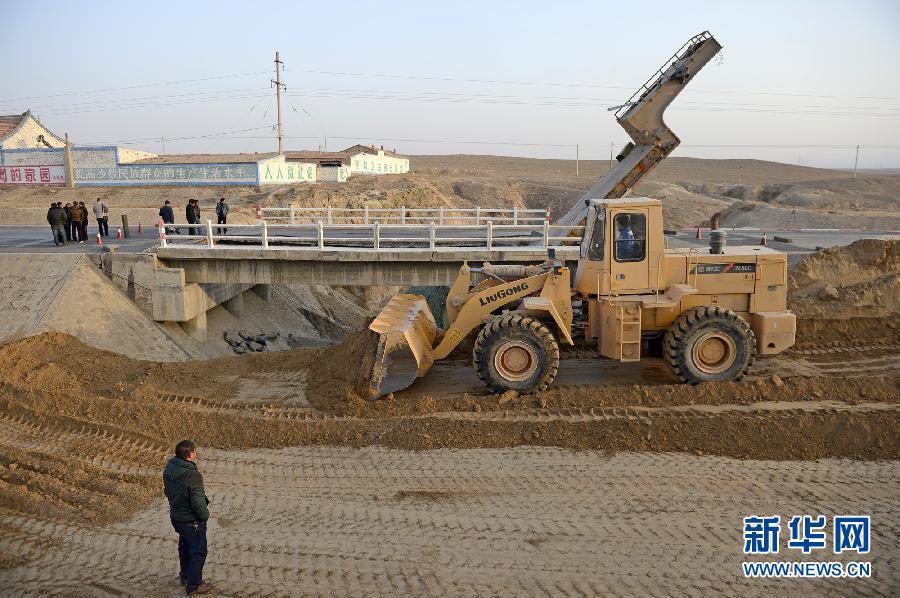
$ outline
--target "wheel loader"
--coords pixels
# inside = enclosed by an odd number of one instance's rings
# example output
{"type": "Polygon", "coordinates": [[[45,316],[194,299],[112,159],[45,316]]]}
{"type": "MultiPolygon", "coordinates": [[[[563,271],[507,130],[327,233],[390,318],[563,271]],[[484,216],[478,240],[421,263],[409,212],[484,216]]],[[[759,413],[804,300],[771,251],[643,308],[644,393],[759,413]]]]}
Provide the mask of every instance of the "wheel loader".
{"type": "Polygon", "coordinates": [[[515,391],[525,393],[543,390],[553,382],[559,367],[561,344],[572,345],[578,340],[595,343],[602,357],[630,363],[641,359],[645,346],[661,345],[662,354],[675,378],[684,383],[740,379],[750,369],[757,355],[774,355],[794,345],[796,325],[795,315],[786,309],[787,255],[764,246],[728,247],[723,231],[712,231],[710,248],[667,248],[660,200],[630,197],[586,200],[586,224],[575,274],[551,253],[549,261],[529,266],[484,263],[480,266],[462,265],[445,301],[447,329],[440,328],[423,297],[404,293],[393,297],[369,327],[380,335],[370,393],[373,399],[407,387],[469,338],[472,344],[472,363],[483,384],[493,392],[515,391]]]}

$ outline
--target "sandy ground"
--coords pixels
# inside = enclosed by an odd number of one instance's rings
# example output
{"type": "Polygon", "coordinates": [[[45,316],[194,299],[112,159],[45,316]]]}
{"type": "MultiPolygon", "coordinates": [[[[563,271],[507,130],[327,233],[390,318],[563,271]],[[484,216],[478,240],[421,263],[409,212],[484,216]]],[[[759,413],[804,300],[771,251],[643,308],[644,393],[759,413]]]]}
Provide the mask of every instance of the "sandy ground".
{"type": "MultiPolygon", "coordinates": [[[[210,499],[209,556],[204,576],[213,581],[216,596],[691,596],[726,595],[757,596],[797,592],[831,596],[890,596],[900,582],[895,563],[900,554],[900,479],[896,462],[858,462],[831,459],[782,463],[672,454],[570,452],[551,448],[523,447],[517,449],[409,452],[374,448],[300,448],[242,451],[199,450],[210,499]],[[864,580],[750,580],[742,578],[742,516],[773,513],[870,513],[873,518],[873,578],[864,580]]],[[[177,581],[176,541],[162,499],[157,500],[126,522],[102,528],[58,523],[0,511],[0,544],[33,560],[0,573],[0,583],[14,595],[123,596],[183,596],[177,581]]],[[[781,559],[847,561],[843,554],[805,557],[783,545],[781,559]]]]}
{"type": "MultiPolygon", "coordinates": [[[[898,466],[900,462],[900,332],[897,327],[897,242],[863,241],[812,256],[791,271],[791,296],[806,323],[797,347],[774,358],[760,360],[743,382],[676,385],[657,358],[626,365],[602,360],[588,346],[565,352],[559,381],[547,391],[525,396],[487,394],[478,383],[465,356],[443,362],[424,380],[384,401],[366,401],[375,337],[369,332],[350,334],[337,346],[186,362],[146,361],[99,349],[61,332],[47,332],[0,346],[0,586],[17,595],[175,595],[174,543],[160,495],[160,471],[177,440],[190,436],[198,443],[214,506],[209,576],[221,584],[220,595],[709,595],[797,591],[835,595],[892,595],[896,590],[898,466]],[[740,518],[773,511],[781,515],[863,513],[876,518],[873,580],[775,583],[743,580],[738,567],[740,518]]],[[[59,305],[60,321],[82,321],[76,306],[59,305]]],[[[34,300],[55,296],[52,287],[32,288],[34,300]]],[[[48,317],[29,313],[29,335],[48,317]]],[[[14,292],[3,301],[28,306],[14,292]]],[[[71,260],[60,265],[64,272],[81,264],[71,260]]],[[[359,295],[360,305],[378,299],[359,295]]]]}

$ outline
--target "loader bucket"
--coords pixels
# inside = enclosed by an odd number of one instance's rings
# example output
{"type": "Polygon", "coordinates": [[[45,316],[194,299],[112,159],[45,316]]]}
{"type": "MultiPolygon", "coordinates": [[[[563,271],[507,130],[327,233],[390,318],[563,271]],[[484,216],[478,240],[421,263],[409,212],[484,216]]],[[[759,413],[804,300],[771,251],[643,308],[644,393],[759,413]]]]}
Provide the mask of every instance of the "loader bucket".
{"type": "Polygon", "coordinates": [[[434,342],[439,330],[424,297],[408,294],[400,294],[394,296],[370,325],[370,329],[379,334],[379,341],[370,384],[370,398],[375,399],[410,386],[417,378],[425,375],[433,363],[433,352],[434,342]]]}

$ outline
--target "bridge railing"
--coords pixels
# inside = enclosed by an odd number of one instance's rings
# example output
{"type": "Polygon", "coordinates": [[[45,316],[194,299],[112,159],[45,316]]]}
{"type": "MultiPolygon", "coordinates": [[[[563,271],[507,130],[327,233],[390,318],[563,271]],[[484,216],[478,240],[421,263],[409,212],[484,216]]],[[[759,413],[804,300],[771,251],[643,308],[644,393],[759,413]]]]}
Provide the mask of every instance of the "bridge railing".
{"type": "Polygon", "coordinates": [[[273,224],[293,224],[322,222],[329,225],[334,224],[429,224],[433,222],[438,225],[453,224],[481,226],[487,223],[516,225],[525,224],[539,224],[545,221],[550,221],[550,209],[502,208],[444,208],[410,208],[403,206],[396,208],[371,208],[367,206],[363,208],[318,207],[308,208],[293,207],[283,208],[258,208],[257,216],[261,219],[273,224]]]}
{"type": "MultiPolygon", "coordinates": [[[[529,224],[495,224],[489,221],[479,226],[468,225],[408,224],[326,224],[321,221],[311,224],[271,224],[266,220],[250,225],[239,224],[215,225],[208,219],[205,224],[183,225],[168,224],[159,227],[160,243],[163,248],[174,244],[209,248],[233,246],[258,246],[265,248],[275,245],[300,250],[321,250],[343,248],[369,249],[376,251],[400,248],[416,248],[434,250],[443,247],[502,250],[569,247],[578,246],[582,237],[570,235],[573,226],[553,225],[546,221],[539,225],[529,224]]],[[[574,227],[576,232],[583,233],[583,227],[574,227]]]]}

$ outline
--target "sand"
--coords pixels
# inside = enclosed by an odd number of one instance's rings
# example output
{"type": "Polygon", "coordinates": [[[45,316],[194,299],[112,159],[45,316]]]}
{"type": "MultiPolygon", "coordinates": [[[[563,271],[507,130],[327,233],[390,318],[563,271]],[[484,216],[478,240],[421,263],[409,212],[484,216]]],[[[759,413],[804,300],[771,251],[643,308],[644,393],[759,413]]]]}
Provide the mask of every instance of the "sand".
{"type": "Polygon", "coordinates": [[[789,305],[797,315],[801,343],[819,343],[830,340],[875,338],[900,339],[900,240],[863,239],[846,246],[840,246],[820,251],[807,257],[791,270],[789,276],[789,305]]]}
{"type": "Polygon", "coordinates": [[[60,331],[70,334],[95,347],[112,350],[137,358],[165,361],[183,360],[190,356],[168,334],[107,280],[87,256],[68,254],[52,255],[0,254],[0,307],[3,315],[0,319],[0,341],[18,339],[48,331],[60,331]]]}
{"type": "MultiPolygon", "coordinates": [[[[830,460],[792,462],[744,461],[696,455],[579,452],[540,447],[412,452],[373,447],[362,449],[313,447],[225,451],[201,448],[199,463],[210,499],[209,554],[203,575],[216,585],[214,596],[563,596],[719,595],[768,596],[796,593],[799,580],[743,579],[740,520],[749,513],[825,513],[864,513],[873,516],[872,579],[799,581],[807,594],[890,595],[895,588],[898,545],[889,532],[897,527],[900,487],[895,463],[830,460]]],[[[184,596],[177,580],[176,537],[168,523],[164,501],[158,497],[128,521],[100,528],[81,521],[50,521],[31,516],[0,512],[0,554],[13,554],[21,566],[0,571],[0,584],[12,595],[123,596],[184,596]]],[[[861,560],[853,554],[831,555],[826,560],[861,560]]]]}

